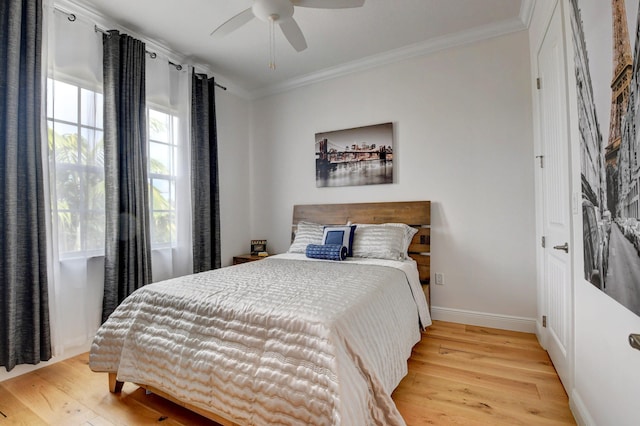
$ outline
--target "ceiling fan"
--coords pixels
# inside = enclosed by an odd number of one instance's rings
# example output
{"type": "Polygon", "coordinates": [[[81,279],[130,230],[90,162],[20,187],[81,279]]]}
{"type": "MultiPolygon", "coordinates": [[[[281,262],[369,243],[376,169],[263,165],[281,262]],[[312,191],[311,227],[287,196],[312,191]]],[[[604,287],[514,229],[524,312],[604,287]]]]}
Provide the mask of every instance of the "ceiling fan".
{"type": "Polygon", "coordinates": [[[222,24],[211,33],[213,37],[220,38],[232,32],[255,18],[270,23],[270,35],[271,59],[270,68],[275,68],[273,48],[275,39],[273,27],[277,24],[282,31],[285,37],[296,51],[300,52],[307,48],[306,40],[300,28],[293,17],[294,11],[294,6],[324,9],[333,9],[354,8],[363,6],[365,0],[254,0],[252,6],[234,16],[222,24]]]}

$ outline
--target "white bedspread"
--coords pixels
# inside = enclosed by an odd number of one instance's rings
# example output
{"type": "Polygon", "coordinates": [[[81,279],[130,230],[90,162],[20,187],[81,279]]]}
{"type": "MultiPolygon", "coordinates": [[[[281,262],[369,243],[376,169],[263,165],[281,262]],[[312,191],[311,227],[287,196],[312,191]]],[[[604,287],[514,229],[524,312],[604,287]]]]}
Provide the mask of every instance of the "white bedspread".
{"type": "Polygon", "coordinates": [[[117,372],[118,380],[154,386],[181,400],[247,425],[404,425],[391,397],[391,393],[407,372],[407,363],[412,347],[420,340],[419,319],[424,327],[430,324],[426,302],[412,261],[402,262],[358,259],[342,262],[312,261],[301,255],[279,255],[263,260],[148,285],[137,291],[124,301],[99,330],[91,348],[90,366],[93,371],[117,372]]]}

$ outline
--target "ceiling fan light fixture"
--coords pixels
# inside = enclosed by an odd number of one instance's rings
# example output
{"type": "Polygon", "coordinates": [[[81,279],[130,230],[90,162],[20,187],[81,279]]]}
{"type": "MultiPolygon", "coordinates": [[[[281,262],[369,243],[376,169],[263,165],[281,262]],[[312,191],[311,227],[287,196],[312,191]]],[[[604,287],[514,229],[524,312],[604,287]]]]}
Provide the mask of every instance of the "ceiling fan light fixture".
{"type": "Polygon", "coordinates": [[[265,22],[269,22],[271,21],[276,22],[287,19],[292,17],[294,12],[294,7],[290,0],[255,0],[251,8],[255,16],[259,19],[265,22]]]}

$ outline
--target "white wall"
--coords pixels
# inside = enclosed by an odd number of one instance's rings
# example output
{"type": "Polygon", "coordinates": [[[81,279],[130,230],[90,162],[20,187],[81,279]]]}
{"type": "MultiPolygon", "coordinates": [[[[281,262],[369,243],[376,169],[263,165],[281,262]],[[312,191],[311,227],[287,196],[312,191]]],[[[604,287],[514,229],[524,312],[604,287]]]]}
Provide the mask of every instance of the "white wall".
{"type": "Polygon", "coordinates": [[[444,272],[445,286],[431,286],[435,317],[514,328],[523,319],[527,330],[532,331],[536,308],[534,229],[534,187],[530,76],[527,32],[519,32],[323,82],[254,101],[252,105],[252,238],[267,238],[270,252],[287,251],[293,204],[416,200],[432,200],[432,271],[444,272]],[[394,122],[395,184],[336,188],[315,188],[314,133],[379,123],[394,122]]]}
{"type": "Polygon", "coordinates": [[[250,102],[226,91],[216,90],[216,110],[218,139],[219,181],[221,237],[221,258],[223,266],[231,265],[233,256],[248,252],[250,248],[250,204],[249,187],[251,186],[249,160],[250,143],[250,102]]]}

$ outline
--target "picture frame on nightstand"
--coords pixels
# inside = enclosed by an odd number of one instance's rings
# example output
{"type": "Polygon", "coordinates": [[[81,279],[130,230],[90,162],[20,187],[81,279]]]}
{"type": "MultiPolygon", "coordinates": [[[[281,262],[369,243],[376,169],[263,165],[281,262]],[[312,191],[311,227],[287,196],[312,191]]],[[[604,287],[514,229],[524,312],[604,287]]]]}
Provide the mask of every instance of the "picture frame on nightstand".
{"type": "Polygon", "coordinates": [[[267,240],[251,240],[251,248],[250,253],[253,255],[258,255],[258,253],[262,252],[266,252],[267,240]]]}

